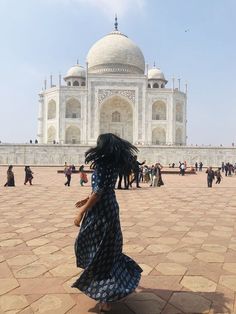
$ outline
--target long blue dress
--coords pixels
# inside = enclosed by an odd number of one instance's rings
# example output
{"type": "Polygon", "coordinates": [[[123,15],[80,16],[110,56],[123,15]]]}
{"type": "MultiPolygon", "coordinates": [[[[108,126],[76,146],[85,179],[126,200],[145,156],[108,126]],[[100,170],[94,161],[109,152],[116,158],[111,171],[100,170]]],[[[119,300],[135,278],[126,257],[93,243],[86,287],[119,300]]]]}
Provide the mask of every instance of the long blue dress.
{"type": "Polygon", "coordinates": [[[100,164],[96,168],[92,176],[92,191],[100,195],[100,199],[92,208],[88,210],[83,220],[80,231],[75,242],[75,251],[77,266],[85,270],[72,286],[77,288],[90,297],[101,302],[112,302],[123,298],[135,290],[140,280],[142,270],[137,263],[127,256],[122,253],[123,238],[120,225],[119,212],[119,206],[117,202],[114,190],[118,174],[117,169],[100,164]]]}

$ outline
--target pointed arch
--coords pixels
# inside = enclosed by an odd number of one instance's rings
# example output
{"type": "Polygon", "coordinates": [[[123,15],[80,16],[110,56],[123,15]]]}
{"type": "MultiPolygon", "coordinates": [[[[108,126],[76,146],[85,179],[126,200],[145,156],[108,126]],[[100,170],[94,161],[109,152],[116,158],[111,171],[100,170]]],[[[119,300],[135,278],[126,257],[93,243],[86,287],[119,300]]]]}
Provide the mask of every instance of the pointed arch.
{"type": "Polygon", "coordinates": [[[116,111],[112,113],[112,122],[121,122],[121,116],[120,112],[116,111]]]}
{"type": "Polygon", "coordinates": [[[176,144],[179,145],[183,144],[183,135],[182,128],[178,128],[176,129],[175,140],[176,144]]]}
{"type": "Polygon", "coordinates": [[[66,130],[65,139],[65,143],[68,144],[78,144],[80,143],[81,133],[79,128],[75,126],[69,126],[66,130]]]}
{"type": "Polygon", "coordinates": [[[165,145],[166,143],[166,132],[164,128],[159,127],[152,129],[152,144],[155,145],[165,145]]]}
{"type": "Polygon", "coordinates": [[[80,102],[76,99],[74,98],[70,98],[66,103],[66,115],[65,113],[66,118],[81,118],[81,106],[80,102]]]}
{"type": "Polygon", "coordinates": [[[133,108],[131,102],[126,98],[122,96],[118,95],[114,95],[105,99],[101,105],[100,114],[100,134],[107,133],[113,133],[133,143],[133,108]]]}
{"type": "Polygon", "coordinates": [[[152,120],[166,120],[166,104],[162,101],[157,101],[153,103],[152,108],[152,120]]]}
{"type": "Polygon", "coordinates": [[[51,119],[55,119],[56,117],[56,102],[54,100],[50,100],[48,103],[47,119],[49,120],[51,119]]]}
{"type": "Polygon", "coordinates": [[[73,83],[73,86],[79,86],[79,83],[76,79],[73,83]]]}
{"type": "Polygon", "coordinates": [[[50,126],[48,129],[47,134],[47,142],[48,144],[52,144],[56,139],[56,130],[54,126],[50,126]]]}
{"type": "Polygon", "coordinates": [[[183,105],[181,103],[177,103],[176,106],[176,120],[177,122],[181,122],[182,124],[183,120],[183,105]]]}

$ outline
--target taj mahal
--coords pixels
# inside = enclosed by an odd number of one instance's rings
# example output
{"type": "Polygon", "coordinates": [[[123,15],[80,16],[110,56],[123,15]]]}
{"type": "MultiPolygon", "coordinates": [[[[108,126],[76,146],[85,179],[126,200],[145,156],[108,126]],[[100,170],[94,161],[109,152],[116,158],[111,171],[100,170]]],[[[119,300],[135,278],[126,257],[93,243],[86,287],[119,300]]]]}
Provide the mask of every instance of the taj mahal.
{"type": "Polygon", "coordinates": [[[39,109],[37,138],[39,144],[67,144],[94,145],[99,134],[111,132],[135,144],[148,145],[186,145],[186,111],[187,99],[186,94],[173,86],[169,89],[164,73],[157,67],[148,68],[141,49],[127,36],[118,30],[118,24],[116,18],[114,30],[95,42],[88,52],[85,67],[77,63],[69,69],[64,77],[64,85],[60,75],[57,86],[53,85],[52,77],[48,88],[46,81],[43,89],[39,95],[39,109]]]}
{"type": "Polygon", "coordinates": [[[51,74],[49,83],[45,79],[43,88],[39,94],[39,106],[37,139],[35,143],[20,144],[2,143],[0,147],[0,165],[62,165],[66,162],[77,165],[84,163],[84,155],[88,148],[95,145],[98,135],[104,133],[111,132],[131,142],[138,147],[140,160],[145,160],[149,164],[159,161],[164,165],[174,162],[176,165],[180,161],[186,160],[189,165],[193,164],[197,161],[202,161],[204,165],[220,166],[222,161],[235,163],[236,147],[199,146],[187,145],[187,85],[184,92],[180,90],[180,79],[176,88],[173,78],[169,88],[167,79],[158,66],[149,67],[140,48],[124,34],[118,30],[117,18],[114,29],[92,45],[87,54],[84,67],[78,62],[68,70],[64,76],[59,75],[55,85],[51,74]]]}

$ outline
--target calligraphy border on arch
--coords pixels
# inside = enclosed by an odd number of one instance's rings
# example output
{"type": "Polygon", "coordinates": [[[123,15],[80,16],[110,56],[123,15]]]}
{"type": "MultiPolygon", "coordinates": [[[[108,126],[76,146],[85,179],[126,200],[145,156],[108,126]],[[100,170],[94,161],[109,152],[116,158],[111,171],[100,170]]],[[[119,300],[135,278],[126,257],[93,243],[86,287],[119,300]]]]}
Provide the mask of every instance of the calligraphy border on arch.
{"type": "Polygon", "coordinates": [[[108,89],[99,89],[98,92],[98,103],[100,104],[107,98],[113,95],[119,95],[123,96],[127,98],[134,104],[135,104],[135,91],[133,90],[126,90],[108,89]]]}

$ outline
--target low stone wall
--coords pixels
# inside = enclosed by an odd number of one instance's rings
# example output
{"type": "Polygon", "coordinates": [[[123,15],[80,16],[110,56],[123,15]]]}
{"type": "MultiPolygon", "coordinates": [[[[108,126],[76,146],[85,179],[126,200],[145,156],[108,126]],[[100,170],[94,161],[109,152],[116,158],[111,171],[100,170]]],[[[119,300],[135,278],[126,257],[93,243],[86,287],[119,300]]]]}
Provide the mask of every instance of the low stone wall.
{"type": "MultiPolygon", "coordinates": [[[[7,165],[11,164],[16,165],[59,166],[64,165],[65,161],[69,164],[74,164],[76,165],[84,163],[84,155],[89,146],[79,145],[52,145],[30,144],[0,144],[0,165],[7,165]]],[[[232,147],[204,147],[182,146],[138,146],[140,151],[138,157],[139,161],[146,160],[148,165],[158,161],[164,165],[174,162],[177,166],[179,161],[186,161],[188,165],[192,165],[196,162],[202,161],[204,165],[220,166],[222,161],[234,163],[236,162],[236,148],[232,147]]]]}

